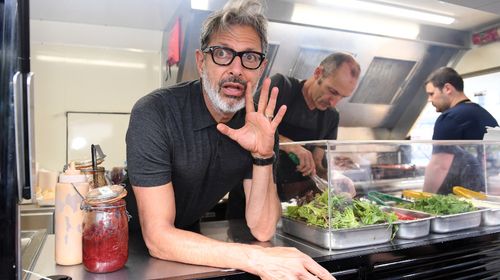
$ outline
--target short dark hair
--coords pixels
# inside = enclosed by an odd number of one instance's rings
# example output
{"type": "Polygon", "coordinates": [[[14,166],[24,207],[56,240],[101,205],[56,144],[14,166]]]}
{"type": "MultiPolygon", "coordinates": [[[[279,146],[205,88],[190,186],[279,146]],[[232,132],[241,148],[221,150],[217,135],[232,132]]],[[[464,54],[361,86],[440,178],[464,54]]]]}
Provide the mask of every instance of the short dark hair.
{"type": "Polygon", "coordinates": [[[259,0],[230,0],[224,7],[223,9],[213,13],[207,18],[202,27],[201,34],[201,51],[207,48],[212,35],[217,32],[226,31],[235,25],[249,26],[253,28],[259,36],[261,43],[262,52],[266,53],[268,48],[267,31],[267,19],[263,13],[263,7],[259,0]]]}
{"type": "Polygon", "coordinates": [[[428,83],[432,83],[433,86],[439,88],[437,89],[442,89],[446,83],[453,85],[458,91],[463,92],[464,86],[463,80],[461,76],[452,68],[448,67],[441,67],[431,73],[424,83],[424,88],[428,83]]]}
{"type": "Polygon", "coordinates": [[[353,77],[359,77],[361,69],[359,63],[355,60],[353,56],[347,53],[341,52],[336,52],[329,55],[321,61],[320,66],[324,67],[323,68],[323,77],[326,78],[331,74],[345,62],[354,64],[353,74],[351,73],[353,77]]]}

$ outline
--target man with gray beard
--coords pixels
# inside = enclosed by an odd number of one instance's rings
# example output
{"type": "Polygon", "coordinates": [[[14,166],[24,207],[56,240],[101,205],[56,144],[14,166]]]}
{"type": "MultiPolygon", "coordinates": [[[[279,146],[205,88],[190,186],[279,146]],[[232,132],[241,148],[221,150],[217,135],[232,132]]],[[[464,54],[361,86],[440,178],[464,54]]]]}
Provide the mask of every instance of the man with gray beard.
{"type": "Polygon", "coordinates": [[[128,174],[136,199],[140,223],[146,246],[152,256],[162,259],[185,263],[243,270],[265,279],[334,279],[331,275],[311,258],[294,248],[275,247],[265,248],[258,245],[231,243],[214,240],[199,234],[199,219],[233,188],[243,183],[246,201],[246,224],[257,241],[269,241],[273,236],[282,211],[273,174],[277,144],[276,130],[286,111],[286,105],[279,108],[274,116],[278,89],[269,90],[270,79],[264,81],[256,109],[253,102],[253,94],[267,62],[264,55],[267,49],[266,20],[257,1],[230,2],[223,9],[210,15],[202,27],[201,48],[196,51],[197,69],[202,80],[186,82],[164,89],[160,89],[140,99],[133,108],[126,139],[128,174]]]}

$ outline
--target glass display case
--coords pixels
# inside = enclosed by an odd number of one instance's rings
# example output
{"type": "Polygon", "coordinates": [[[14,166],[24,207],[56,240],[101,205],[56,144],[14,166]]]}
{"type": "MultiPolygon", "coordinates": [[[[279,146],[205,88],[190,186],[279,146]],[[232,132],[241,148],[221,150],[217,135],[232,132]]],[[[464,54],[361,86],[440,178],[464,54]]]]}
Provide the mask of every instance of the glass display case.
{"type": "MultiPolygon", "coordinates": [[[[315,159],[315,172],[308,174],[298,155],[281,152],[277,175],[278,190],[282,199],[287,198],[283,205],[282,231],[286,233],[327,249],[336,250],[381,244],[396,239],[416,239],[434,233],[450,233],[475,227],[500,225],[500,182],[500,142],[496,141],[311,141],[286,143],[281,145],[299,145],[309,151],[313,157],[322,156],[321,160],[315,159]]],[[[302,159],[305,163],[307,159],[302,155],[302,159]]]]}

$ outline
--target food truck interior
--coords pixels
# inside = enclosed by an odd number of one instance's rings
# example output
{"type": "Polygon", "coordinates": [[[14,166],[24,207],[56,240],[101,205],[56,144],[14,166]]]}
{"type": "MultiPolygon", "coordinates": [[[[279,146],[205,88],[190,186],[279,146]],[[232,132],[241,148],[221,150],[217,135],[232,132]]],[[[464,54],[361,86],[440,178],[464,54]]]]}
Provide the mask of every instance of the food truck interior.
{"type": "MultiPolygon", "coordinates": [[[[337,109],[341,116],[337,143],[312,143],[330,149],[328,169],[340,170],[353,181],[359,197],[367,196],[372,190],[400,197],[403,191],[421,189],[432,146],[431,140],[433,123],[439,114],[430,106],[422,83],[433,70],[442,66],[452,66],[465,78],[466,93],[470,99],[486,108],[500,121],[500,88],[500,1],[424,0],[369,0],[349,1],[267,0],[269,46],[265,76],[280,73],[302,79],[308,78],[325,55],[338,51],[351,53],[362,66],[359,84],[352,96],[339,103],[337,109]]],[[[35,74],[33,110],[36,169],[45,174],[59,174],[68,162],[90,160],[90,144],[99,144],[106,156],[100,164],[107,172],[109,180],[121,183],[126,173],[125,135],[132,106],[141,97],[155,89],[198,78],[194,53],[199,46],[200,26],[210,12],[222,7],[226,0],[95,0],[77,1],[55,0],[29,0],[29,40],[31,71],[35,74]]],[[[448,279],[499,278],[500,228],[496,226],[462,231],[431,237],[395,241],[352,248],[338,248],[327,238],[325,247],[295,235],[309,235],[288,224],[279,231],[273,245],[294,246],[306,252],[330,270],[339,279],[431,279],[443,277],[448,279]]],[[[75,273],[74,279],[90,277],[88,272],[59,267],[42,260],[52,257],[43,246],[49,244],[54,232],[54,206],[39,196],[41,189],[33,185],[33,199],[19,202],[22,267],[45,275],[75,273]]],[[[239,271],[222,271],[211,268],[185,267],[153,259],[147,266],[143,261],[147,253],[131,247],[128,270],[115,273],[116,279],[184,277],[240,279],[252,277],[239,271]]],[[[251,238],[242,231],[238,222],[224,220],[226,208],[224,200],[204,216],[206,234],[216,239],[252,243],[251,238]]],[[[465,143],[472,150],[481,151],[488,193],[500,195],[500,141],[483,145],[481,141],[465,143]]],[[[36,277],[22,272],[22,278],[36,277]]]]}

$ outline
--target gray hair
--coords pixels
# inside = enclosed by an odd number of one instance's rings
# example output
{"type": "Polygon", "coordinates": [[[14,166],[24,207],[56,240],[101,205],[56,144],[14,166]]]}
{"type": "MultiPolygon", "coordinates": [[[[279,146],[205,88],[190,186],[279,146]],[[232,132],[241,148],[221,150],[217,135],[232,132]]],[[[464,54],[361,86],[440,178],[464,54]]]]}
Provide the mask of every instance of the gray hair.
{"type": "Polygon", "coordinates": [[[324,59],[322,61],[319,65],[323,67],[323,77],[325,78],[332,74],[338,68],[344,63],[348,63],[353,64],[354,67],[351,67],[351,76],[358,78],[361,71],[360,66],[353,56],[347,53],[341,52],[337,52],[329,55],[324,59]]]}
{"type": "Polygon", "coordinates": [[[263,13],[263,6],[259,0],[230,0],[224,7],[222,10],[216,11],[207,18],[202,27],[201,34],[201,51],[207,48],[212,35],[215,33],[227,31],[234,25],[241,25],[253,27],[261,40],[262,53],[266,53],[268,45],[267,36],[267,20],[263,13]]]}

